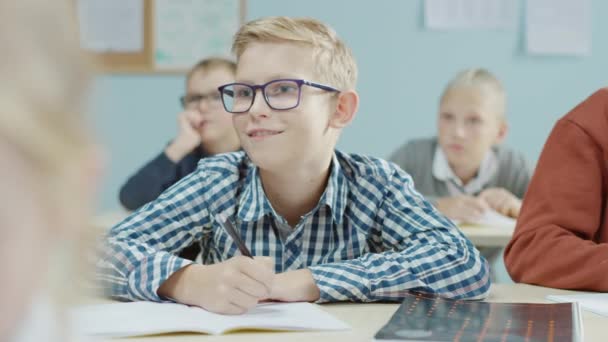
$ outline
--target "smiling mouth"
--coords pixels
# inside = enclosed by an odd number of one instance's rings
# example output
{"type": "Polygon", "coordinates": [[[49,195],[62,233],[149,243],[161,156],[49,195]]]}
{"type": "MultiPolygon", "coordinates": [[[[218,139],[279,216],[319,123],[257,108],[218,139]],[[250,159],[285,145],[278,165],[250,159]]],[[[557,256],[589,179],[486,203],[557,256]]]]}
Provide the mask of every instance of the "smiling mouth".
{"type": "Polygon", "coordinates": [[[255,138],[259,139],[263,138],[277,135],[282,133],[282,131],[262,130],[254,130],[256,131],[248,132],[247,135],[251,138],[255,138]]]}

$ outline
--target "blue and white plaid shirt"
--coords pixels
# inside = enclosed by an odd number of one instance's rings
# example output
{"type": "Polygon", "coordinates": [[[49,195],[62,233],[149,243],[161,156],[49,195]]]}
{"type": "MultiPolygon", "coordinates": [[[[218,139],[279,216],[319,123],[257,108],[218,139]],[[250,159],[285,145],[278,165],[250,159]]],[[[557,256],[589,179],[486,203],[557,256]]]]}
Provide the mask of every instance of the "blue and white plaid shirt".
{"type": "Polygon", "coordinates": [[[328,184],[317,206],[286,234],[281,234],[289,224],[274,211],[263,190],[258,170],[242,151],[200,160],[197,170],[166,191],[155,201],[143,207],[111,230],[98,263],[99,277],[111,296],[131,300],[163,301],[157,294],[158,288],[170,275],[191,262],[174,255],[195,241],[200,241],[205,264],[221,262],[238,254],[237,246],[221,225],[227,218],[232,221],[253,255],[274,257],[276,273],[303,268],[309,268],[320,291],[319,302],[399,300],[407,289],[441,294],[446,297],[477,299],[487,296],[490,284],[487,262],[455,226],[414,190],[411,178],[394,164],[378,159],[335,151],[328,184]]]}

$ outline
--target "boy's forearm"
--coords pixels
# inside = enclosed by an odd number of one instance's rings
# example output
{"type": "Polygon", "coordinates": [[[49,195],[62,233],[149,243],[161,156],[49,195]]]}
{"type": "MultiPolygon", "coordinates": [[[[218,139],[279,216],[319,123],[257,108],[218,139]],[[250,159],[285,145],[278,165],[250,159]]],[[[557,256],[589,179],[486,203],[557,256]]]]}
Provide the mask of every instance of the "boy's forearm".
{"type": "Polygon", "coordinates": [[[425,250],[405,252],[370,253],[362,257],[356,259],[329,264],[312,266],[312,274],[320,291],[319,302],[349,301],[361,302],[380,301],[400,301],[405,291],[414,290],[433,293],[440,293],[448,297],[459,299],[476,299],[483,298],[487,295],[490,285],[488,267],[484,259],[475,253],[466,253],[466,258],[463,251],[443,251],[440,246],[431,248],[436,251],[433,255],[421,256],[429,252],[425,250]],[[454,272],[444,272],[450,268],[454,272]],[[470,258],[476,259],[473,263],[470,258]]]}
{"type": "MultiPolygon", "coordinates": [[[[320,291],[313,277],[312,272],[308,269],[299,269],[301,270],[290,271],[276,275],[276,278],[271,292],[270,299],[288,302],[314,302],[319,300],[320,296],[320,291]]],[[[187,273],[196,271],[195,268],[202,266],[191,264],[174,273],[166,280],[162,283],[157,292],[158,296],[162,299],[168,299],[180,302],[187,302],[188,292],[187,286],[189,281],[187,273]]]]}
{"type": "Polygon", "coordinates": [[[146,256],[141,259],[134,258],[136,247],[126,242],[111,239],[108,245],[103,251],[97,267],[97,278],[109,296],[130,300],[164,301],[158,295],[157,290],[169,277],[193,262],[180,258],[169,253],[160,251],[154,254],[146,256]],[[165,274],[167,278],[160,277],[165,274]]]}
{"type": "Polygon", "coordinates": [[[310,270],[308,269],[299,269],[301,270],[290,271],[276,275],[270,299],[289,302],[312,302],[317,301],[320,297],[320,292],[318,286],[317,286],[310,270]]]}
{"type": "Polygon", "coordinates": [[[188,282],[188,273],[191,272],[193,267],[198,266],[194,264],[189,265],[184,267],[179,270],[171,275],[161,284],[157,291],[158,296],[163,299],[174,300],[178,302],[184,302],[184,297],[186,297],[188,292],[187,288],[188,282]]]}

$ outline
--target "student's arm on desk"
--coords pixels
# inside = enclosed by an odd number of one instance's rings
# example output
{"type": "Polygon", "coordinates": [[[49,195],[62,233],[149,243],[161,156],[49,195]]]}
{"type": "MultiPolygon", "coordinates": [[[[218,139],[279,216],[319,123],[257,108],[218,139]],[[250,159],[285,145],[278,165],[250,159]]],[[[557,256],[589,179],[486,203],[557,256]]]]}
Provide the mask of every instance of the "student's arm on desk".
{"type": "Polygon", "coordinates": [[[487,262],[457,228],[419,195],[413,188],[411,178],[402,172],[396,172],[387,186],[384,201],[378,213],[375,226],[370,233],[371,243],[377,243],[385,251],[380,253],[369,253],[359,258],[346,261],[309,267],[320,292],[320,302],[335,301],[358,301],[399,300],[405,290],[415,290],[441,294],[447,297],[463,299],[474,299],[483,298],[488,294],[490,286],[489,273],[487,262]]]}
{"type": "Polygon", "coordinates": [[[599,291],[608,291],[608,244],[600,244],[590,241],[596,236],[602,223],[601,218],[607,214],[603,212],[605,200],[601,185],[602,171],[605,167],[604,155],[599,146],[581,127],[567,120],[561,120],[556,125],[545,145],[524,201],[522,209],[514,235],[505,252],[505,264],[511,276],[515,281],[567,289],[581,289],[599,291]]]}
{"type": "Polygon", "coordinates": [[[210,214],[208,209],[209,199],[221,196],[230,197],[230,185],[238,179],[238,174],[229,168],[221,167],[226,161],[211,160],[162,194],[160,198],[142,208],[110,231],[98,265],[99,279],[111,296],[129,300],[161,301],[171,299],[180,303],[202,307],[210,311],[225,314],[243,313],[257,304],[259,299],[268,298],[274,278],[274,263],[268,258],[251,258],[238,256],[213,265],[199,265],[173,255],[196,240],[201,240],[204,235],[213,233],[210,214]]]}
{"type": "Polygon", "coordinates": [[[195,173],[184,179],[177,185],[163,194],[159,199],[143,207],[114,227],[109,232],[97,263],[97,277],[110,296],[129,300],[141,300],[162,301],[157,292],[159,286],[175,272],[192,263],[191,261],[177,257],[176,253],[202,237],[201,226],[210,226],[208,211],[203,202],[194,203],[189,197],[201,189],[207,182],[195,173]],[[174,196],[179,192],[181,196],[174,196]]]}

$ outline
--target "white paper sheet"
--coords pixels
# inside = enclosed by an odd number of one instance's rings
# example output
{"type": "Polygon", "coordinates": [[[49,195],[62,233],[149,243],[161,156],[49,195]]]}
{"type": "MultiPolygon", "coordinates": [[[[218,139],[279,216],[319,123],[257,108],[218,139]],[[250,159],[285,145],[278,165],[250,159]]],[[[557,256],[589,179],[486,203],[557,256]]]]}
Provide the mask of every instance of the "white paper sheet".
{"type": "Polygon", "coordinates": [[[516,27],[519,1],[509,0],[425,0],[425,23],[427,28],[443,30],[450,29],[512,29],[516,27]]]}
{"type": "Polygon", "coordinates": [[[223,315],[212,313],[200,308],[170,303],[133,302],[131,303],[117,303],[87,306],[81,307],[73,310],[72,314],[77,330],[82,334],[91,336],[114,337],[140,336],[145,335],[175,332],[199,332],[211,334],[221,334],[225,332],[243,329],[296,330],[346,330],[350,328],[347,324],[330,315],[314,304],[306,303],[264,303],[242,315],[223,315]]]}
{"type": "Polygon", "coordinates": [[[578,302],[582,309],[590,311],[603,316],[608,316],[608,293],[590,293],[586,294],[564,295],[549,295],[545,298],[557,302],[578,302]]]}
{"type": "Polygon", "coordinates": [[[500,227],[514,227],[516,223],[514,219],[503,215],[493,210],[487,210],[483,216],[478,220],[477,219],[474,223],[481,225],[493,226],[500,227]]]}
{"type": "Polygon", "coordinates": [[[100,52],[135,52],[143,50],[143,0],[78,0],[78,14],[80,30],[80,36],[81,46],[85,49],[100,52]]]}
{"type": "Polygon", "coordinates": [[[586,56],[591,53],[591,7],[590,0],[527,0],[526,17],[527,15],[526,36],[528,53],[546,55],[571,55],[586,56]]]}
{"type": "Polygon", "coordinates": [[[240,13],[239,0],[156,0],[155,15],[155,64],[158,69],[186,69],[191,67],[200,59],[211,56],[229,56],[233,36],[236,32],[240,23],[240,13]]]}

